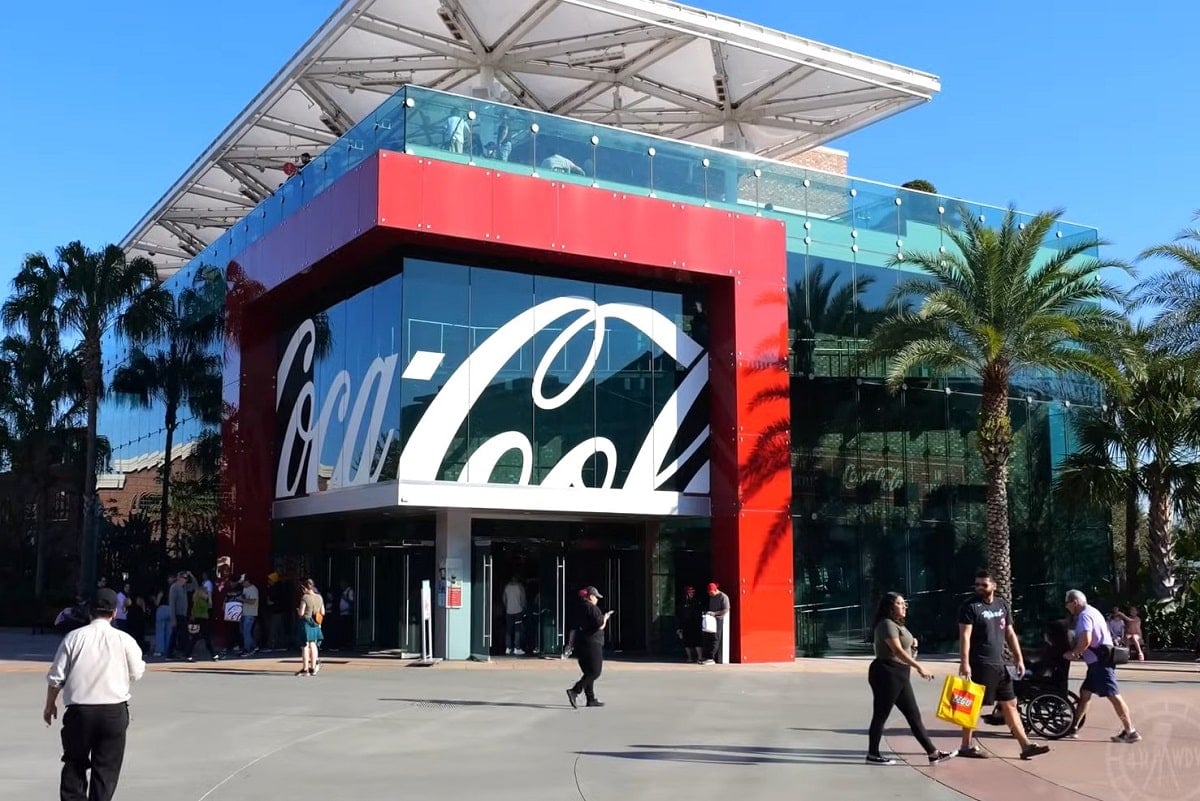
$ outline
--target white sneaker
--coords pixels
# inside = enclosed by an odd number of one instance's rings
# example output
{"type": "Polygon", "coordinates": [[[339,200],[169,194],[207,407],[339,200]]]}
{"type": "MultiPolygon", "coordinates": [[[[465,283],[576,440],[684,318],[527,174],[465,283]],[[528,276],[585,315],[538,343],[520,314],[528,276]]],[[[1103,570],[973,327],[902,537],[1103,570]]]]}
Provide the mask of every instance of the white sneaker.
{"type": "Polygon", "coordinates": [[[510,649],[506,649],[505,655],[513,655],[514,652],[513,649],[509,648],[510,649]]]}
{"type": "Polygon", "coordinates": [[[525,651],[522,649],[514,649],[514,654],[517,655],[521,655],[521,656],[525,655],[525,651]]]}

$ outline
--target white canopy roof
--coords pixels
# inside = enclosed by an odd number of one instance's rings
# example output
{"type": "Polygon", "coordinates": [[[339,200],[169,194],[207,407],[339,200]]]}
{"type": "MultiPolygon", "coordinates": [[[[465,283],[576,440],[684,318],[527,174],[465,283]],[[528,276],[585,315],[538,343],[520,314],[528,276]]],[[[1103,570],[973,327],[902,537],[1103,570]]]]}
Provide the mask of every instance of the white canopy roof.
{"type": "Polygon", "coordinates": [[[368,114],[401,85],[409,83],[494,99],[543,111],[694,142],[756,152],[766,158],[785,158],[930,99],[941,87],[935,76],[730,18],[662,0],[346,0],[128,234],[122,244],[130,252],[151,256],[166,277],[211,243],[284,180],[283,166],[305,152],[315,155],[368,114]]]}

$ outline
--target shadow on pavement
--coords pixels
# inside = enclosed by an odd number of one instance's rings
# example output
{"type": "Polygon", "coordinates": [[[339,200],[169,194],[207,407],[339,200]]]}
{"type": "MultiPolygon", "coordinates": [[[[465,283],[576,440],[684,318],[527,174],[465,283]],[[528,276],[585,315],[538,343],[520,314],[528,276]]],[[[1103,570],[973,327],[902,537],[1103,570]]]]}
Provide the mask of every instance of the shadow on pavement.
{"type": "Polygon", "coordinates": [[[267,676],[294,677],[294,673],[276,670],[229,668],[215,669],[177,667],[179,668],[168,668],[166,672],[186,674],[200,674],[220,677],[227,676],[267,676]]]}
{"type": "Polygon", "coordinates": [[[632,745],[628,751],[579,751],[579,755],[645,761],[669,761],[693,763],[733,765],[813,764],[860,764],[863,759],[863,752],[859,750],[816,748],[784,748],[749,746],[707,745],[643,745],[632,745]]]}
{"type": "Polygon", "coordinates": [[[453,699],[379,698],[380,702],[389,702],[408,703],[416,706],[431,707],[482,707],[519,708],[545,710],[570,709],[567,704],[540,704],[517,702],[484,701],[453,699]]]}
{"type": "Polygon", "coordinates": [[[809,732],[828,734],[836,734],[868,736],[868,728],[837,728],[815,727],[789,727],[788,731],[809,732]]]}

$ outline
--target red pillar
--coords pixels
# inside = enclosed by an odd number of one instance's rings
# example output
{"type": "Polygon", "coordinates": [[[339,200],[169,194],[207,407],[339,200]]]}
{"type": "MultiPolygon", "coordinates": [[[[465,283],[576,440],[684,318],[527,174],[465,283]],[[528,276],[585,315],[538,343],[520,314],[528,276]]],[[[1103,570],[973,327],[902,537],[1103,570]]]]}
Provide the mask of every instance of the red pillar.
{"type": "Polygon", "coordinates": [[[710,392],[713,430],[712,535],[714,574],[732,602],[731,660],[742,662],[790,661],[795,657],[792,523],[791,518],[790,404],[787,347],[786,251],[782,227],[775,231],[735,228],[734,278],[716,282],[710,291],[712,343],[710,392]]]}

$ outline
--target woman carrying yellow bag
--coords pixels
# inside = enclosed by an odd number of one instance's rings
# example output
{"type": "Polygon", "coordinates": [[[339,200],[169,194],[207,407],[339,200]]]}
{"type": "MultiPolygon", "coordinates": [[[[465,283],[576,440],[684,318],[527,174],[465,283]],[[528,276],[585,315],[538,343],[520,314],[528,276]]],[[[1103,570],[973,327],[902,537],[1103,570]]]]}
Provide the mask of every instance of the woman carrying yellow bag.
{"type": "Polygon", "coordinates": [[[915,668],[921,678],[928,680],[934,678],[914,658],[918,642],[905,626],[906,601],[899,593],[889,592],[880,599],[874,621],[874,640],[875,658],[869,667],[868,679],[874,698],[866,763],[891,766],[896,761],[880,755],[880,745],[885,724],[893,708],[898,707],[908,723],[913,734],[927,754],[930,764],[936,764],[950,758],[953,754],[936,749],[927,734],[915,698],[911,682],[911,670],[915,668]]]}

